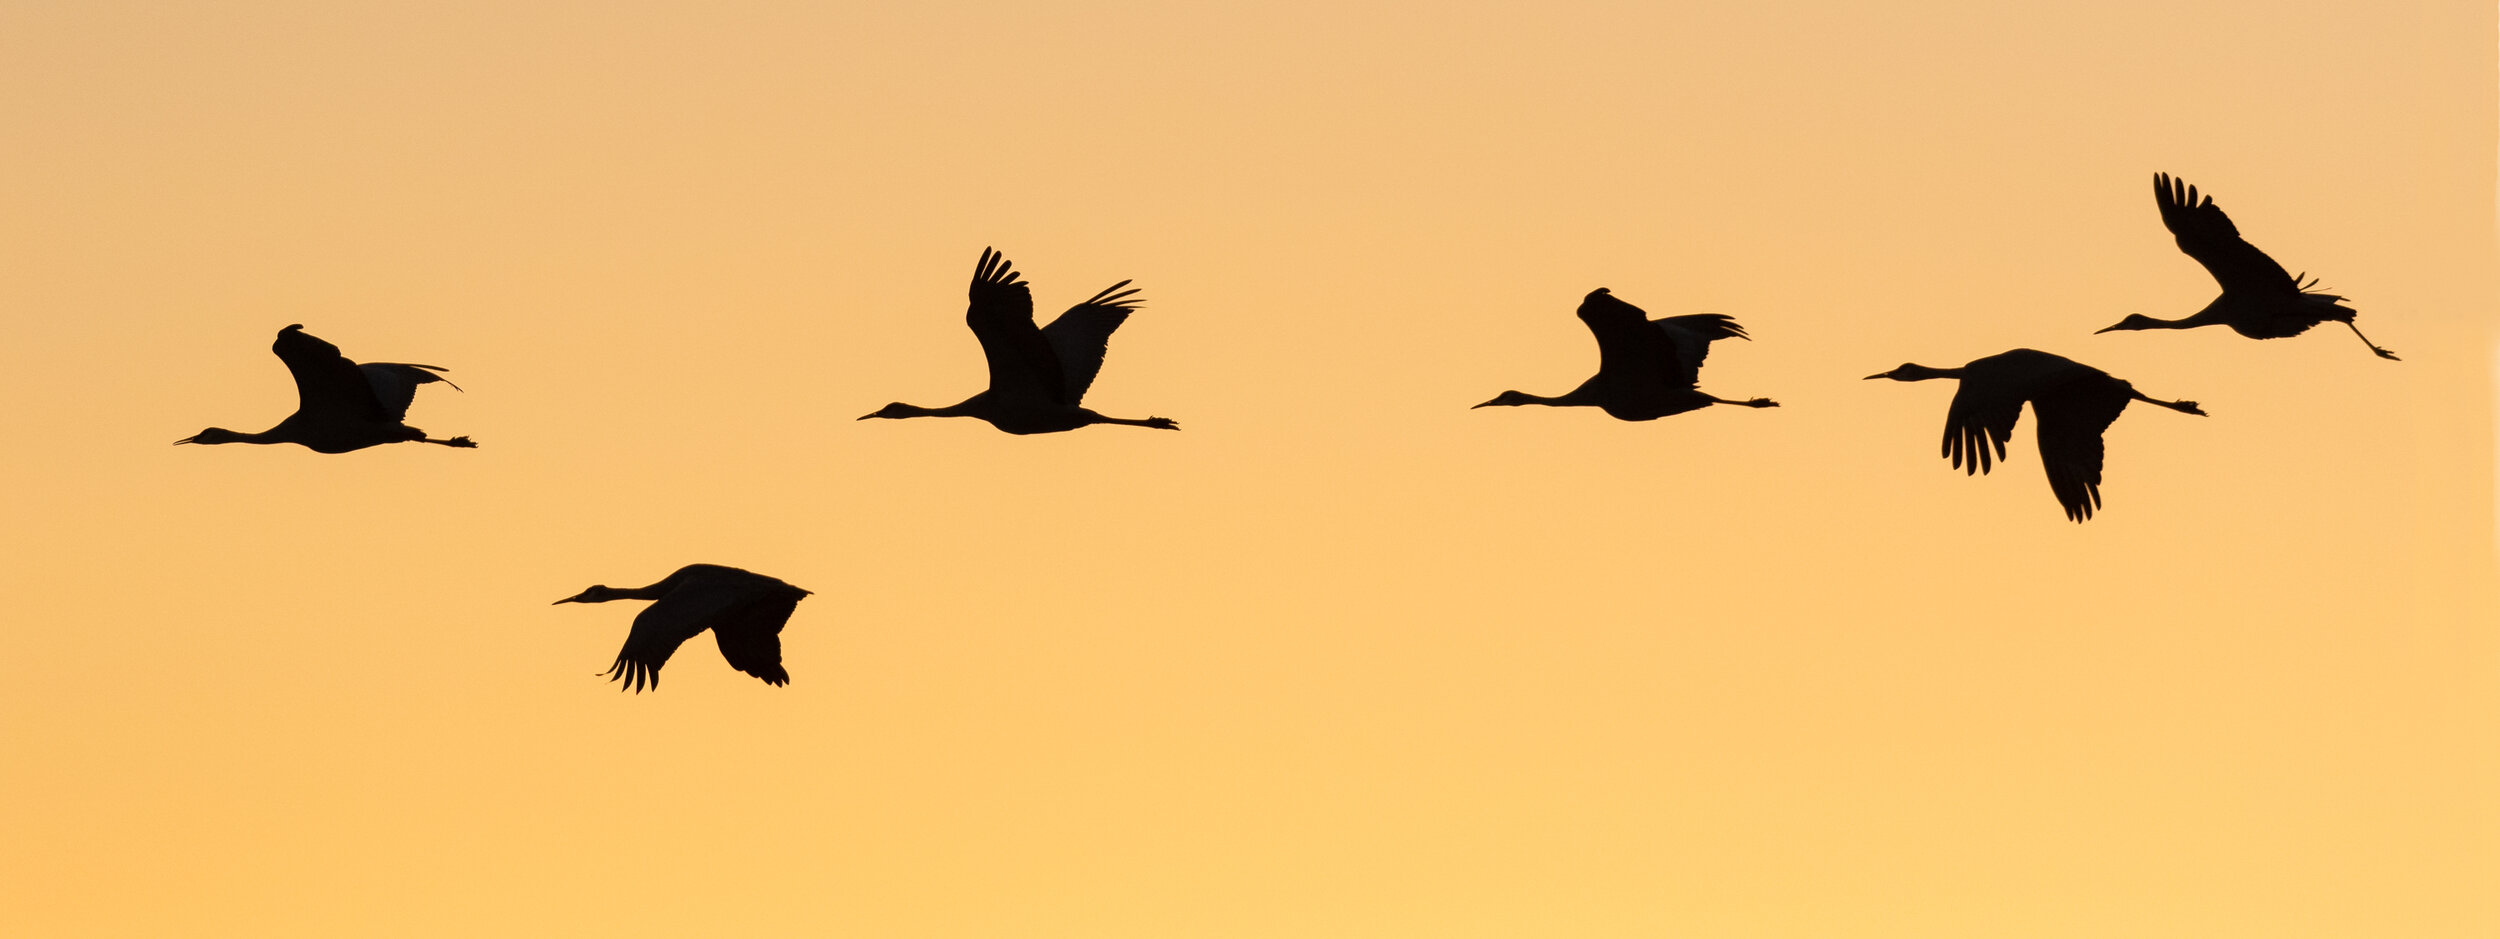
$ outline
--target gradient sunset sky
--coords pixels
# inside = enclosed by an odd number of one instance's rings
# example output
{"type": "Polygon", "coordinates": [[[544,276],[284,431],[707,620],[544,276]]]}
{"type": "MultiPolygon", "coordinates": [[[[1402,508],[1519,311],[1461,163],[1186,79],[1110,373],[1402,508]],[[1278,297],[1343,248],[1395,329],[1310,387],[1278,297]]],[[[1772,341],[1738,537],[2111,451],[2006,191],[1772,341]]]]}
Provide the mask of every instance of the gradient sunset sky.
{"type": "Polygon", "coordinates": [[[1,465],[0,932],[29,936],[817,935],[875,937],[2458,937],[2500,935],[2500,583],[2494,574],[2495,154],[2500,152],[2500,11],[2475,2],[1261,3],[13,3],[0,4],[1,465]],[[1125,277],[1145,290],[1086,403],[1184,426],[1011,437],[972,421],[854,422],[890,400],[947,405],[983,385],[964,284],[989,244],[1025,271],[1044,317],[1125,277]],[[1860,381],[1904,362],[1948,366],[2018,346],[2068,355],[2212,416],[2134,406],[2109,430],[2104,510],[2078,527],[2048,493],[2026,415],[2006,464],[1974,480],[1937,457],[1949,385],[1860,381]],[[736,674],[699,638],[639,697],[600,680],[639,605],[550,606],[592,584],[640,585],[692,561],[740,565],[812,590],[784,633],[788,688],[736,674]],[[2129,313],[2184,317],[2216,290],[2161,226],[2149,188],[2160,170],[2211,193],[2255,245],[2351,299],[2385,363],[2337,326],[2263,343],[2224,331],[2092,334],[2129,313]],[[1754,336],[1714,348],[1702,389],[1783,403],[1624,424],[1591,410],[1467,409],[1506,388],[1559,395],[1595,370],[1596,348],[1572,307],[1600,285],[1655,315],[1729,313],[1754,336]],[[207,425],[263,430],[296,403],[270,339],[293,322],[360,359],[445,365],[466,393],[429,385],[408,422],[482,448],[169,447],[207,425]]]}

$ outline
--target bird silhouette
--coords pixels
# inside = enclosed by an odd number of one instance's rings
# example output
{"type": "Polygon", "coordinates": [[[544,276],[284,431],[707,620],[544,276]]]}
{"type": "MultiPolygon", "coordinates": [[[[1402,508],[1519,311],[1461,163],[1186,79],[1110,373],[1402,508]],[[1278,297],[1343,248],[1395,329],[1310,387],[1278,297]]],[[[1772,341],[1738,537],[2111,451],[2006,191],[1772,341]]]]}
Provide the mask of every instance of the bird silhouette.
{"type": "Polygon", "coordinates": [[[860,418],[975,417],[1002,431],[1017,435],[1061,432],[1092,424],[1117,424],[1177,430],[1176,422],[1162,417],[1135,419],[1108,417],[1079,405],[1101,368],[1109,337],[1142,302],[1126,279],[1071,307],[1046,327],[1035,326],[1030,288],[1001,253],[985,247],[970,285],[966,322],[983,347],[990,378],[988,389],[951,407],[931,408],[895,402],[860,418]]]}
{"type": "Polygon", "coordinates": [[[356,363],[344,357],[336,346],[304,332],[299,323],[280,330],[271,349],[291,371],[299,394],[299,409],[269,430],[250,434],[212,426],[175,444],[294,443],[322,453],[342,453],[382,444],[413,441],[463,448],[478,446],[466,436],[442,440],[428,438],[424,431],[401,423],[419,385],[438,381],[459,389],[438,373],[446,370],[437,366],[397,363],[356,363]]]}
{"type": "Polygon", "coordinates": [[[2144,395],[2127,382],[2102,371],[2053,354],[2027,349],[2018,349],[1974,360],[1959,368],[1936,368],[1906,363],[1893,370],[1865,377],[1907,382],[1956,377],[1961,383],[1948,408],[1942,453],[1967,474],[1989,473],[1993,459],[2001,462],[2024,402],[2029,401],[2038,420],[2037,442],[2050,487],[2071,521],[2084,522],[2101,503],[2100,488],[2104,458],[2103,433],[2133,399],[2196,415],[2206,415],[2194,401],[2162,401],[2144,395]]]}
{"type": "Polygon", "coordinates": [[[597,585],[555,603],[598,603],[621,599],[656,600],[639,614],[607,677],[638,693],[646,687],[656,690],[660,669],[682,643],[709,628],[730,666],[778,687],[790,681],[782,665],[779,635],[800,599],[812,593],[775,578],[720,565],[696,564],[684,566],[657,583],[642,588],[619,588],[597,585]]]}
{"type": "Polygon", "coordinates": [[[2293,276],[2269,256],[2246,241],[2223,210],[2187,183],[2157,172],[2154,180],[2157,208],[2180,249],[2205,267],[2222,288],[2221,294],[2200,311],[2183,319],[2167,320],[2131,313],[2118,323],[2096,332],[2159,329],[2186,329],[2225,324],[2243,336],[2262,339],[2296,336],[2323,322],[2341,322],[2377,356],[2394,361],[2399,357],[2369,341],[2354,325],[2356,311],[2343,305],[2344,297],[2311,291],[2317,281],[2293,276]]]}
{"type": "Polygon", "coordinates": [[[1538,405],[1599,407],[1609,415],[1625,421],[1645,421],[1717,404],[1762,408],[1779,406],[1767,397],[1738,401],[1715,397],[1697,390],[1697,374],[1713,341],[1728,338],[1751,339],[1733,319],[1723,314],[1697,314],[1650,320],[1642,309],[1614,297],[1607,288],[1600,288],[1586,295],[1577,313],[1597,339],[1601,358],[1598,373],[1560,397],[1545,397],[1512,390],[1472,407],[1538,405]]]}

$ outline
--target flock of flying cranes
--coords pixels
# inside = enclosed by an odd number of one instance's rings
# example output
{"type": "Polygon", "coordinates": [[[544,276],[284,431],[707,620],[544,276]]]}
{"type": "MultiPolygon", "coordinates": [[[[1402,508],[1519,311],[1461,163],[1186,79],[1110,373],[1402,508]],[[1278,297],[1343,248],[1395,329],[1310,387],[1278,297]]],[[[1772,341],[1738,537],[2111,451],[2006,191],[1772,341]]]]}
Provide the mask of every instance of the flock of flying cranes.
{"type": "MultiPolygon", "coordinates": [[[[974,417],[1017,435],[1064,432],[1095,423],[1178,430],[1172,419],[1107,417],[1080,404],[1102,364],[1110,336],[1142,302],[1126,279],[1075,305],[1044,327],[1034,323],[1031,289],[999,251],[985,248],[970,284],[967,324],[981,344],[990,376],[988,388],[954,405],[932,408],[895,402],[859,418],[974,417]]],[[[2085,522],[2099,506],[2105,431],[2132,400],[2203,416],[2196,402],[2153,399],[2106,372],[2044,351],[2015,349],[1947,369],[1908,363],[1866,379],[1960,381],[1947,412],[1942,450],[1954,468],[1978,475],[2002,460],[2024,402],[2036,413],[2038,449],[2053,493],[2071,521],[2085,522]]],[[[607,675],[624,689],[657,688],[659,670],[680,644],[709,629],[731,667],[774,685],[787,684],[778,635],[807,591],[772,577],[719,565],[695,564],[641,589],[594,586],[556,603],[649,599],[607,675]]],[[[1621,421],[1645,421],[1719,404],[1763,408],[1779,406],[1768,398],[1728,400],[1698,390],[1698,372],[1714,340],[1751,337],[1728,315],[1698,314],[1655,319],[1601,287],[1586,296],[1577,311],[1600,345],[1599,372],[1556,398],[1508,390],[1477,406],[1595,406],[1621,421]]],[[[2162,219],[2181,249],[2213,274],[2223,292],[2195,315],[2171,321],[2133,314],[2099,332],[2226,325],[2245,337],[2288,338],[2327,321],[2345,324],[2377,357],[2398,358],[2361,334],[2343,297],[2318,292],[2247,241],[2211,198],[2166,174],[2156,174],[2153,187],[2162,219]]],[[[289,325],[271,347],[295,378],[300,407],[270,430],[248,434],[212,426],[176,444],[294,443],[322,453],[342,453],[388,443],[419,442],[462,448],[478,446],[465,436],[437,440],[403,422],[419,385],[447,381],[439,366],[349,361],[335,346],[289,325]]]]}

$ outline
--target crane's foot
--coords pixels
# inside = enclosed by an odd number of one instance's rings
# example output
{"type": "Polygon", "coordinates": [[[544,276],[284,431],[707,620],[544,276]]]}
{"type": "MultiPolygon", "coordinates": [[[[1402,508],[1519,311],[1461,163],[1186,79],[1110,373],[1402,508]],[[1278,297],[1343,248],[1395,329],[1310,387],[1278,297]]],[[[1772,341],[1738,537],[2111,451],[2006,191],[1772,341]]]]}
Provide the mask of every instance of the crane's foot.
{"type": "Polygon", "coordinates": [[[1148,417],[1141,426],[1157,429],[1180,430],[1179,425],[1171,419],[1159,417],[1148,417]]]}
{"type": "Polygon", "coordinates": [[[2393,361],[2401,361],[2397,356],[2388,350],[2379,346],[2367,339],[2366,335],[2362,334],[2354,323],[2346,319],[2343,324],[2378,357],[2393,361]]]}
{"type": "Polygon", "coordinates": [[[422,442],[432,443],[457,448],[477,448],[478,444],[465,435],[445,440],[433,440],[429,439],[422,442]]]}
{"type": "Polygon", "coordinates": [[[1777,402],[1767,398],[1754,398],[1741,403],[1745,406],[1757,408],[1780,407],[1777,402]]]}

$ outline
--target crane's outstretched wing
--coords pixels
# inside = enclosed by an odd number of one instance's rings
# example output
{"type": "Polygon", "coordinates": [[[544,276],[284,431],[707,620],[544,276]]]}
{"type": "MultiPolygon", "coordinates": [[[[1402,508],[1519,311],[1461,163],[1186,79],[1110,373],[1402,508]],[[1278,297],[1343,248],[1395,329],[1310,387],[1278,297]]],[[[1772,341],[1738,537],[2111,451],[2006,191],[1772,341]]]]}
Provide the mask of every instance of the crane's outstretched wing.
{"type": "Polygon", "coordinates": [[[749,596],[735,585],[690,583],[675,587],[636,616],[635,622],[607,677],[636,692],[657,686],[661,667],[685,641],[713,625],[721,616],[735,611],[749,596]]]}
{"type": "Polygon", "coordinates": [[[786,685],[790,678],[781,663],[781,647],[778,635],[794,611],[796,603],[810,592],[773,580],[770,588],[759,590],[745,602],[716,620],[712,628],[723,657],[736,670],[752,675],[774,686],[786,685]]]}
{"type": "Polygon", "coordinates": [[[299,411],[309,417],[317,416],[361,422],[374,421],[396,422],[396,416],[385,416],[384,407],[363,370],[344,356],[336,346],[304,332],[299,323],[280,330],[271,349],[288,367],[299,391],[299,411]]]}
{"type": "Polygon", "coordinates": [[[1966,377],[1950,403],[1943,438],[1942,454],[1950,459],[1954,467],[1972,475],[1989,472],[1993,462],[2001,462],[2005,455],[2007,443],[2018,421],[2023,398],[1966,377]]]}
{"type": "Polygon", "coordinates": [[[2279,292],[2298,290],[2288,270],[2242,238],[2233,223],[2209,196],[2201,196],[2194,186],[2157,172],[2154,182],[2157,203],[2164,225],[2174,234],[2178,248],[2204,266],[2225,291],[2279,292]]]}
{"type": "Polygon", "coordinates": [[[1725,314],[1693,314],[1656,319],[1650,322],[1667,334],[1673,343],[1679,369],[1676,380],[1683,388],[1697,387],[1697,372],[1707,357],[1711,342],[1727,338],[1750,339],[1741,326],[1725,314]]]}
{"type": "Polygon", "coordinates": [[[965,320],[984,349],[990,377],[989,391],[1009,403],[1074,403],[1062,400],[1066,385],[1056,353],[1033,321],[1033,303],[1029,286],[1012,268],[1012,264],[997,251],[985,248],[969,289],[970,302],[965,320]]]}
{"type": "Polygon", "coordinates": [[[364,363],[359,366],[383,414],[393,421],[403,420],[419,385],[432,382],[442,382],[459,391],[458,386],[436,373],[448,370],[436,366],[402,363],[364,363]]]}
{"type": "Polygon", "coordinates": [[[2122,381],[2103,374],[2079,377],[2033,395],[2032,405],[2039,422],[2036,438],[2050,487],[2070,520],[2081,522],[2089,518],[2101,503],[2099,490],[2104,462],[2103,434],[2129,403],[2129,387],[2122,381]]]}
{"type": "Polygon", "coordinates": [[[1067,405],[1079,404],[1101,368],[1110,336],[1143,301],[1135,296],[1140,289],[1126,287],[1132,281],[1124,280],[1067,310],[1042,330],[1063,372],[1067,405]]]}
{"type": "Polygon", "coordinates": [[[1674,392],[1691,389],[1693,383],[1676,381],[1683,356],[1669,331],[1654,327],[1644,311],[1601,288],[1587,295],[1577,311],[1600,345],[1601,361],[1598,378],[1606,384],[1609,409],[1671,413],[1674,392]]]}

